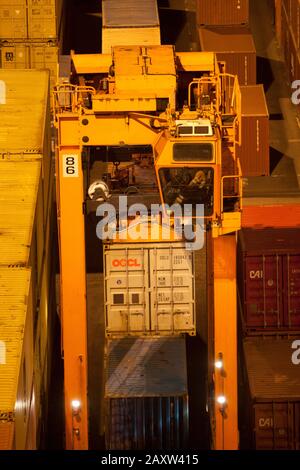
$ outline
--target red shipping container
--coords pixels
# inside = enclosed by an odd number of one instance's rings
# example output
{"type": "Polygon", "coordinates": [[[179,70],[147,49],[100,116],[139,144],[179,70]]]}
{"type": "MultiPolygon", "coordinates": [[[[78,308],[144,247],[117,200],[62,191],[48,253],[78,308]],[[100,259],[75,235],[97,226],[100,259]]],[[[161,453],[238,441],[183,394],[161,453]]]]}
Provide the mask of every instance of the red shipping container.
{"type": "Polygon", "coordinates": [[[254,85],[250,86],[241,86],[241,109],[242,145],[237,148],[237,154],[240,160],[242,173],[243,177],[258,176],[269,176],[270,172],[270,159],[269,136],[269,114],[263,85],[254,85]]]}
{"type": "Polygon", "coordinates": [[[275,0],[275,24],[276,36],[279,44],[281,45],[282,25],[282,0],[275,0]]]}
{"type": "Polygon", "coordinates": [[[255,85],[257,80],[256,51],[254,40],[250,29],[246,26],[226,26],[222,27],[206,27],[198,28],[200,47],[203,52],[215,52],[218,60],[226,62],[226,72],[237,75],[239,80],[240,85],[255,85]]]}
{"type": "Polygon", "coordinates": [[[281,45],[284,58],[284,59],[286,63],[287,64],[289,60],[290,42],[291,39],[289,27],[289,21],[283,4],[282,6],[282,21],[281,25],[282,29],[281,36],[281,45]]]}
{"type": "Polygon", "coordinates": [[[241,360],[240,364],[239,379],[240,390],[239,397],[239,405],[241,440],[241,449],[270,450],[300,450],[300,381],[299,366],[292,363],[292,342],[299,337],[289,338],[248,338],[243,341],[243,345],[240,355],[241,360]]]}
{"type": "Polygon", "coordinates": [[[286,290],[283,297],[284,303],[284,325],[288,325],[289,328],[292,328],[296,326],[300,326],[300,255],[289,255],[289,254],[283,257],[283,276],[285,280],[284,285],[286,290]]]}
{"type": "Polygon", "coordinates": [[[294,39],[295,45],[296,48],[299,49],[299,36],[300,24],[299,19],[300,21],[299,15],[300,11],[299,13],[300,4],[299,0],[293,0],[291,1],[290,10],[290,25],[294,39]]]}
{"type": "Polygon", "coordinates": [[[239,233],[238,256],[238,287],[244,324],[244,328],[248,331],[264,331],[275,332],[282,331],[286,332],[300,330],[300,229],[266,229],[262,230],[244,229],[239,233]]]}
{"type": "Polygon", "coordinates": [[[268,228],[293,228],[300,227],[300,204],[288,204],[284,205],[276,205],[254,206],[246,206],[243,208],[242,219],[242,227],[245,228],[261,228],[259,229],[268,228]]]}
{"type": "Polygon", "coordinates": [[[249,24],[249,0],[197,0],[197,25],[230,25],[249,24]]]}

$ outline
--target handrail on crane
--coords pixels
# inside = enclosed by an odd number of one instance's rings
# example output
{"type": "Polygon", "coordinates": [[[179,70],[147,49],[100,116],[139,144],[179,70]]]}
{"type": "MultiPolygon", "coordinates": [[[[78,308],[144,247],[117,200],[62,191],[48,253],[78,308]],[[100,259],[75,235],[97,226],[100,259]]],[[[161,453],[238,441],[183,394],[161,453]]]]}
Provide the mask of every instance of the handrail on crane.
{"type": "Polygon", "coordinates": [[[53,100],[54,117],[61,113],[66,112],[77,112],[82,105],[84,101],[84,95],[96,95],[96,89],[91,86],[85,86],[75,85],[68,83],[64,83],[56,86],[52,94],[53,100]]]}

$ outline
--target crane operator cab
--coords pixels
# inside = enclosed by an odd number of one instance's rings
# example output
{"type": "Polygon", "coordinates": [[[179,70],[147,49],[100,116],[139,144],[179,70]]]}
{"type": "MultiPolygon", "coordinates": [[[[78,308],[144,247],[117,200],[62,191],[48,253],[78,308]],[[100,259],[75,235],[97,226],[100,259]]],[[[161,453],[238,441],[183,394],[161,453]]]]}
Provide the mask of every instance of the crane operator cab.
{"type": "Polygon", "coordinates": [[[208,118],[188,121],[176,121],[176,131],[166,131],[160,138],[155,148],[156,156],[155,164],[158,184],[163,205],[171,206],[175,204],[184,205],[192,205],[194,214],[194,208],[199,204],[204,205],[204,216],[212,219],[220,207],[218,195],[217,182],[219,173],[218,166],[221,151],[221,147],[218,129],[214,130],[208,118]]]}

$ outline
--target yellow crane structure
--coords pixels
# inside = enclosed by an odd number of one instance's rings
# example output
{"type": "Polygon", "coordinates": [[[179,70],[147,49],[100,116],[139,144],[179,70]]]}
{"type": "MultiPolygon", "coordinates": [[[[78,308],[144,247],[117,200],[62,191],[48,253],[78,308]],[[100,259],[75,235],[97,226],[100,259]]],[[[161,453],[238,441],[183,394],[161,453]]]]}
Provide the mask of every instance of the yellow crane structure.
{"type": "Polygon", "coordinates": [[[54,94],[55,123],[57,131],[57,149],[56,170],[61,274],[60,278],[65,392],[66,449],[88,449],[87,328],[84,210],[85,194],[82,154],[85,147],[108,146],[152,146],[156,179],[162,205],[174,202],[184,203],[184,199],[177,194],[173,202],[166,188],[172,186],[171,174],[187,168],[196,177],[209,179],[209,195],[201,201],[200,192],[198,202],[204,204],[205,210],[202,223],[206,230],[206,238],[210,254],[210,265],[208,269],[210,307],[209,318],[209,350],[210,412],[214,449],[238,449],[237,398],[236,283],[235,261],[236,253],[236,235],[241,225],[241,172],[235,149],[240,143],[240,91],[237,77],[222,73],[214,53],[176,53],[173,46],[123,47],[112,47],[112,54],[72,55],[73,83],[58,86],[54,94]]]}

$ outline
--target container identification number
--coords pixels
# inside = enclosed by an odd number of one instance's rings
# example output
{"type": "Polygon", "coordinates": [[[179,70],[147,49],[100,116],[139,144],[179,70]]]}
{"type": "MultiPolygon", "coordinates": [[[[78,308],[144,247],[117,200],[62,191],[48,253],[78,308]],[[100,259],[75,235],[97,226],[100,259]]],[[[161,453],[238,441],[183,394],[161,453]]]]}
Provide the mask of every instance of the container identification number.
{"type": "Polygon", "coordinates": [[[76,154],[66,154],[64,155],[63,156],[63,176],[66,177],[77,177],[79,176],[78,167],[78,155],[76,154]]]}

